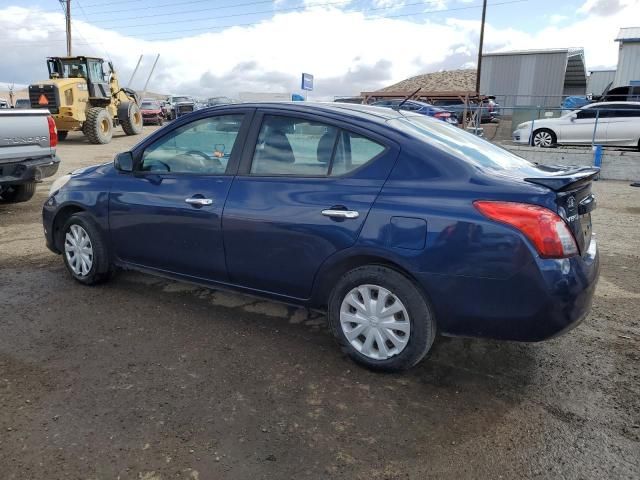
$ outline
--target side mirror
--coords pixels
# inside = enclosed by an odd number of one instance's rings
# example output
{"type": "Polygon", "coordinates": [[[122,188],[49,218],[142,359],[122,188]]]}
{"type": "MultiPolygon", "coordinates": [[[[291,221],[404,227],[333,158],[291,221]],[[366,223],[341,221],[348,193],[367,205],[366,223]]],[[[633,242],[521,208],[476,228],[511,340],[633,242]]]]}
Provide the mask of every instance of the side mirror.
{"type": "Polygon", "coordinates": [[[123,152],[116,155],[114,159],[114,168],[121,172],[132,172],[134,163],[132,153],[129,151],[123,152]]]}

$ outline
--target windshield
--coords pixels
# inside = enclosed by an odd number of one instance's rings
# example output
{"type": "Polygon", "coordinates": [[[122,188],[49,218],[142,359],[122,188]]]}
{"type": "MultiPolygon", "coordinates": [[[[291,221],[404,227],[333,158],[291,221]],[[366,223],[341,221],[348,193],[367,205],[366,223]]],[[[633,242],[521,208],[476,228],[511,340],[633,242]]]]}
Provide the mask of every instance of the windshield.
{"type": "Polygon", "coordinates": [[[192,100],[190,97],[184,96],[176,96],[178,97],[173,97],[173,101],[174,103],[183,102],[192,102],[192,100]]]}
{"type": "Polygon", "coordinates": [[[65,78],[87,78],[87,73],[86,64],[82,62],[74,61],[62,61],[63,74],[61,75],[65,78]]]}
{"type": "Polygon", "coordinates": [[[143,109],[159,109],[160,107],[158,103],[152,102],[142,102],[141,107],[143,109]]]}
{"type": "Polygon", "coordinates": [[[528,171],[535,173],[539,171],[534,164],[503,149],[485,140],[452,125],[423,116],[413,115],[407,115],[387,121],[390,125],[437,148],[480,168],[489,168],[496,171],[505,171],[509,170],[528,171]]]}

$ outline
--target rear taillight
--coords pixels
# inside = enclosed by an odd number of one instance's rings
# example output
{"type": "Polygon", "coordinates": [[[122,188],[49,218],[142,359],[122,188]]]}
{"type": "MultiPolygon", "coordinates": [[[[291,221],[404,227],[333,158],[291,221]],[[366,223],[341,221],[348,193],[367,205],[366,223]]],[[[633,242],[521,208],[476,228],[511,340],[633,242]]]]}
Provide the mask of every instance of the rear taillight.
{"type": "Polygon", "coordinates": [[[52,116],[48,116],[47,118],[49,130],[50,145],[50,149],[56,147],[58,140],[57,129],[55,123],[55,122],[52,116]]]}
{"type": "Polygon", "coordinates": [[[474,206],[484,215],[493,220],[510,225],[518,229],[531,241],[542,258],[566,258],[577,254],[578,250],[575,240],[565,221],[559,215],[548,209],[540,206],[522,203],[491,201],[475,201],[474,206]]]}

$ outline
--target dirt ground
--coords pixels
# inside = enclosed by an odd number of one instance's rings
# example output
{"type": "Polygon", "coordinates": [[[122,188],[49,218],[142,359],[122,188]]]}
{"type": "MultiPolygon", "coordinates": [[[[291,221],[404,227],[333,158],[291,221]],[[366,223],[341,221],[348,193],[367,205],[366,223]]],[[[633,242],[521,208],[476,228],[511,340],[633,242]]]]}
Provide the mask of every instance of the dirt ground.
{"type": "MultiPolygon", "coordinates": [[[[74,283],[64,271],[61,258],[45,249],[39,213],[52,179],[46,180],[30,203],[0,206],[0,478],[5,479],[312,479],[539,478],[565,479],[640,478],[640,190],[625,183],[599,181],[594,186],[600,204],[593,217],[602,256],[602,273],[591,315],[576,329],[555,340],[535,345],[468,339],[438,339],[429,358],[407,374],[382,375],[363,370],[344,358],[328,333],[323,316],[243,296],[229,294],[134,273],[121,273],[106,285],[90,288],[74,283]]],[[[89,145],[75,133],[58,148],[63,162],[59,173],[111,159],[114,153],[126,149],[139,139],[119,136],[108,146],[89,145]]]]}

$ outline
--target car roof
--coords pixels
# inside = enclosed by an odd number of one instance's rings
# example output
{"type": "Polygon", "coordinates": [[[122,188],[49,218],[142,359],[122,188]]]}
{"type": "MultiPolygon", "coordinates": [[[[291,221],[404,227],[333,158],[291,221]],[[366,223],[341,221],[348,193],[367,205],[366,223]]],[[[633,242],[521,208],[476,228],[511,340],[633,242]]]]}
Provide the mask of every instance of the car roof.
{"type": "Polygon", "coordinates": [[[308,113],[315,113],[319,114],[326,113],[348,116],[354,118],[362,119],[382,124],[391,119],[407,116],[405,114],[389,108],[364,105],[329,102],[248,102],[242,103],[213,106],[200,111],[211,111],[223,109],[256,108],[276,108],[293,112],[308,113]]]}
{"type": "Polygon", "coordinates": [[[581,108],[585,108],[587,107],[591,108],[600,106],[617,105],[622,104],[629,105],[637,107],[640,107],[640,102],[632,102],[624,101],[620,100],[622,101],[617,101],[599,102],[588,104],[581,108]]]}

